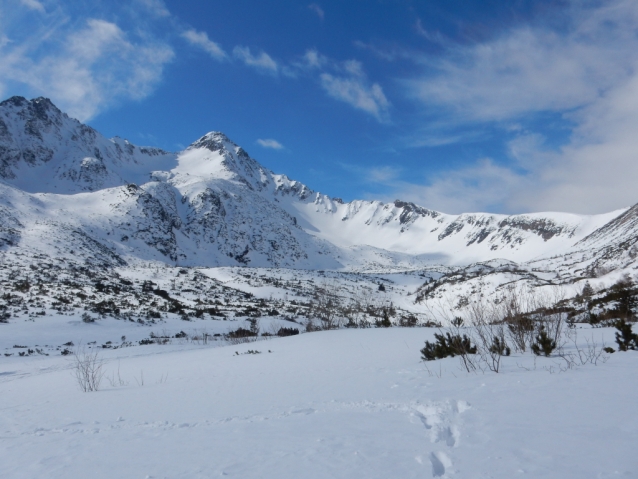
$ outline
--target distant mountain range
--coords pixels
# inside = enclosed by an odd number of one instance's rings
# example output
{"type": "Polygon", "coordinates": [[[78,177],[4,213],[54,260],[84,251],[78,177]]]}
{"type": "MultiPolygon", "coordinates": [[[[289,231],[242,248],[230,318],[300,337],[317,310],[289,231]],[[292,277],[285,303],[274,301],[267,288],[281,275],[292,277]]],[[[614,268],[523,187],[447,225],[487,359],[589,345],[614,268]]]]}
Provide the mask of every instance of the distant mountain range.
{"type": "Polygon", "coordinates": [[[525,265],[531,270],[539,268],[580,276],[632,266],[638,253],[638,206],[599,215],[588,216],[563,213],[539,213],[509,216],[483,213],[449,215],[399,200],[389,204],[378,201],[343,201],[315,191],[305,185],[264,168],[222,133],[208,132],[183,151],[174,154],[152,147],[139,147],[119,138],[107,139],[93,129],[67,116],[46,98],[28,99],[15,96],[0,103],[0,248],[112,265],[155,260],[178,266],[249,266],[306,269],[337,269],[358,271],[416,269],[435,264],[459,266],[502,259],[525,265]]]}

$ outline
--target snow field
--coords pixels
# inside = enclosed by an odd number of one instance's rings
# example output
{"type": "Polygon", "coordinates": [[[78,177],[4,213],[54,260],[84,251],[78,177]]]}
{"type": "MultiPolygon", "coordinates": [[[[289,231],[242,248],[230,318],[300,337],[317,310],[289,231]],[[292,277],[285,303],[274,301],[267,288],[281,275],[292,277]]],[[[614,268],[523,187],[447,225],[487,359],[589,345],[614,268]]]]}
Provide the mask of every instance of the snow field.
{"type": "MultiPolygon", "coordinates": [[[[105,379],[99,392],[81,393],[72,374],[72,362],[60,356],[25,358],[0,362],[0,393],[3,399],[0,420],[0,477],[22,478],[45,477],[56,478],[199,478],[222,477],[261,478],[526,478],[634,477],[638,463],[634,451],[638,438],[638,420],[634,413],[637,352],[615,353],[605,362],[558,373],[558,358],[534,359],[531,355],[506,357],[502,373],[469,374],[462,372],[455,357],[423,364],[418,351],[436,330],[424,328],[395,328],[327,331],[224,347],[209,347],[193,350],[155,346],[103,351],[105,375],[122,379],[113,386],[105,379]]],[[[613,344],[613,331],[600,329],[580,333],[581,342],[593,332],[597,341],[613,344]]]]}

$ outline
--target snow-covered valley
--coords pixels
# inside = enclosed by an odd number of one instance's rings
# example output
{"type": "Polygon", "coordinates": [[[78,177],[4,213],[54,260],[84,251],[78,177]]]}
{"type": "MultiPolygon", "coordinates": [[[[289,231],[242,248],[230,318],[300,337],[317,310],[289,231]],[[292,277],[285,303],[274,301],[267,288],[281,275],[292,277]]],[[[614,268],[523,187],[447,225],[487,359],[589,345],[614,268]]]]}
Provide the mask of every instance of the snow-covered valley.
{"type": "MultiPolygon", "coordinates": [[[[13,478],[137,477],[142,478],[276,477],[281,478],[422,478],[531,478],[634,477],[637,464],[633,450],[638,440],[638,428],[632,391],[638,354],[616,353],[607,360],[559,373],[560,359],[518,355],[506,358],[502,373],[465,373],[453,357],[425,367],[418,353],[425,339],[432,339],[432,329],[395,328],[327,331],[225,347],[165,345],[147,346],[143,352],[128,348],[103,353],[106,380],[98,393],[82,393],[75,384],[72,361],[62,356],[0,362],[0,386],[2,393],[0,475],[13,478]]],[[[594,330],[595,340],[613,342],[610,330],[594,330]]],[[[581,330],[581,347],[592,331],[581,330]]]]}
{"type": "Polygon", "coordinates": [[[638,441],[638,423],[631,413],[638,343],[623,352],[615,338],[617,319],[633,324],[637,312],[638,205],[601,215],[538,213],[512,216],[482,213],[448,215],[400,200],[343,202],[265,168],[220,132],[207,133],[182,152],[172,153],[106,137],[62,113],[48,100],[15,97],[0,103],[0,363],[0,477],[297,477],[581,478],[634,477],[637,464],[631,449],[638,441]],[[467,368],[459,356],[423,361],[421,349],[443,332],[466,335],[478,346],[487,323],[491,339],[473,354],[475,365],[467,368]],[[77,379],[78,359],[92,357],[103,375],[98,392],[84,393],[77,379]],[[529,350],[544,330],[554,331],[557,344],[547,356],[529,350]],[[506,340],[513,351],[497,346],[499,366],[494,372],[492,339],[506,340]],[[523,333],[522,347],[512,344],[523,333]]]}

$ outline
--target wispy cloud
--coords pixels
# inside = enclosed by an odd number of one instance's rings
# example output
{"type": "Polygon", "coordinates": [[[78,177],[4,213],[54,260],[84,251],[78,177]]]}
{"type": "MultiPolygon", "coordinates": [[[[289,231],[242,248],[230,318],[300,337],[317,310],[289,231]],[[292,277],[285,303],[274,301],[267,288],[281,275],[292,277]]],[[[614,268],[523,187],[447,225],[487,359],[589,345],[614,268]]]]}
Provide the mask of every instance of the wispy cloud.
{"type": "Polygon", "coordinates": [[[273,139],[258,139],[257,142],[262,147],[271,149],[280,150],[284,148],[284,146],[279,142],[273,139]]]}
{"type": "Polygon", "coordinates": [[[427,30],[423,27],[421,19],[417,19],[415,25],[415,29],[417,34],[431,42],[436,44],[445,45],[449,43],[442,34],[438,31],[431,31],[427,30]]]}
{"type": "Polygon", "coordinates": [[[324,19],[325,13],[323,9],[317,4],[313,3],[307,6],[313,12],[322,20],[324,19]]]}
{"type": "Polygon", "coordinates": [[[411,82],[412,92],[425,103],[448,107],[458,114],[474,120],[503,120],[536,111],[561,111],[582,106],[597,99],[601,93],[625,79],[637,55],[638,38],[632,33],[635,29],[638,4],[619,0],[594,10],[579,10],[572,13],[568,33],[563,33],[547,28],[526,26],[514,29],[491,41],[450,50],[442,60],[433,63],[435,73],[411,82]]]}
{"type": "Polygon", "coordinates": [[[238,59],[248,66],[256,68],[258,70],[272,74],[277,74],[279,69],[278,63],[268,54],[262,51],[258,55],[253,55],[248,47],[236,46],[233,50],[233,55],[238,59]]]}
{"type": "Polygon", "coordinates": [[[212,57],[217,60],[222,60],[228,57],[226,53],[215,41],[210,40],[206,32],[201,32],[194,29],[189,29],[182,32],[181,36],[191,44],[203,49],[205,51],[212,57]]]}
{"type": "MultiPolygon", "coordinates": [[[[387,198],[396,197],[436,210],[451,214],[457,214],[465,212],[491,212],[495,211],[520,212],[510,201],[518,189],[525,188],[527,180],[506,167],[497,164],[489,158],[479,160],[473,165],[437,175],[425,186],[416,182],[408,182],[404,181],[393,184],[394,192],[387,198]]],[[[421,178],[425,182],[425,173],[421,178]]]]}
{"type": "Polygon", "coordinates": [[[370,168],[365,172],[365,176],[368,181],[378,183],[386,183],[396,181],[399,177],[401,173],[402,169],[397,167],[391,166],[382,166],[378,167],[374,167],[370,168]]]}
{"type": "Polygon", "coordinates": [[[63,109],[80,120],[90,119],[105,108],[122,99],[141,99],[150,94],[161,79],[164,66],[173,58],[173,49],[162,43],[147,39],[134,42],[117,24],[97,19],[90,19],[79,29],[65,32],[61,43],[46,36],[18,45],[9,44],[0,51],[0,84],[9,81],[26,86],[35,94],[41,94],[50,97],[63,109]],[[43,50],[45,54],[37,55],[33,50],[43,50]]]}
{"type": "Polygon", "coordinates": [[[322,73],[320,76],[321,84],[325,91],[332,97],[349,104],[355,108],[368,113],[375,117],[379,121],[386,121],[388,112],[390,104],[386,98],[380,85],[376,83],[369,84],[366,78],[358,75],[342,76],[338,76],[328,73],[322,73]]]}
{"type": "Polygon", "coordinates": [[[20,4],[21,3],[27,7],[32,10],[38,11],[42,13],[45,13],[45,9],[43,4],[37,0],[20,0],[20,4]]]}
{"type": "Polygon", "coordinates": [[[166,17],[170,16],[170,13],[164,2],[161,0],[136,0],[144,6],[153,14],[158,17],[166,17]]]}
{"type": "Polygon", "coordinates": [[[330,62],[325,56],[321,54],[315,49],[308,49],[304,54],[301,62],[294,62],[293,65],[304,70],[310,70],[321,69],[330,62]]]}
{"type": "Polygon", "coordinates": [[[447,112],[447,120],[454,125],[501,125],[513,139],[509,144],[509,163],[479,160],[473,165],[431,177],[426,186],[407,185],[405,191],[426,206],[456,212],[467,210],[492,209],[510,212],[548,210],[561,210],[582,213],[600,213],[636,203],[635,180],[638,176],[638,163],[635,159],[638,148],[638,47],[638,3],[631,1],[614,0],[604,3],[572,4],[561,12],[555,22],[515,28],[499,34],[495,39],[472,45],[451,48],[443,58],[429,64],[435,71],[412,81],[408,90],[431,111],[447,112]],[[544,126],[529,119],[540,113],[556,115],[569,133],[563,145],[550,147],[544,141],[544,126]],[[561,23],[560,29],[549,26],[561,23]],[[513,124],[519,125],[517,129],[508,128],[513,124]]]}
{"type": "Polygon", "coordinates": [[[403,184],[399,179],[402,172],[403,171],[401,167],[387,165],[365,166],[349,163],[339,163],[340,167],[349,172],[356,174],[357,180],[366,183],[380,184],[381,185],[391,187],[397,187],[403,184]]]}

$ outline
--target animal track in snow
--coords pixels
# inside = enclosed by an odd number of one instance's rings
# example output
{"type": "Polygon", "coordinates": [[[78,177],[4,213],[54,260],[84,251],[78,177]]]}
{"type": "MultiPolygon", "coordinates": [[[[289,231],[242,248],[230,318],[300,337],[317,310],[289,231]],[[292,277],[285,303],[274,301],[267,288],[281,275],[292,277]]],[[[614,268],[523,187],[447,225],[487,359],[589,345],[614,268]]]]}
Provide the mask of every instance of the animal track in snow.
{"type": "Polygon", "coordinates": [[[471,407],[464,401],[448,402],[436,403],[424,405],[418,405],[413,408],[412,414],[420,419],[424,426],[430,433],[431,442],[436,443],[442,442],[451,447],[457,447],[460,436],[458,425],[458,416],[471,407]]]}
{"type": "MultiPolygon", "coordinates": [[[[471,407],[464,401],[446,401],[446,402],[423,404],[418,404],[412,408],[411,414],[419,419],[429,433],[431,442],[435,444],[442,443],[451,448],[458,447],[460,437],[459,420],[459,415],[471,407]]],[[[453,472],[453,463],[448,453],[441,451],[434,451],[430,453],[429,458],[432,468],[432,475],[434,478],[445,477],[453,472]]]]}
{"type": "Polygon", "coordinates": [[[430,454],[430,461],[432,465],[432,473],[434,477],[441,477],[445,475],[447,470],[452,467],[452,462],[445,452],[434,452],[430,454]]]}

